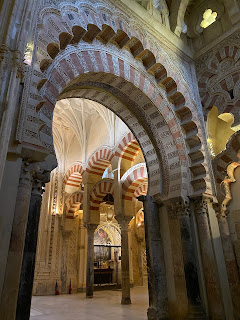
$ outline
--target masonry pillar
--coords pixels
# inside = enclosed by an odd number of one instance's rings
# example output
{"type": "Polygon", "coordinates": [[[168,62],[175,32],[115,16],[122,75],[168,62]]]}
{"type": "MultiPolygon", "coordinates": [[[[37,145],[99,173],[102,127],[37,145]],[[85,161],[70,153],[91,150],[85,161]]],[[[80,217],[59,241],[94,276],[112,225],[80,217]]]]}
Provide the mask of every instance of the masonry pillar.
{"type": "Polygon", "coordinates": [[[33,284],[35,267],[36,247],[37,249],[38,230],[41,207],[43,189],[44,183],[49,181],[49,173],[46,174],[35,174],[33,182],[28,215],[28,219],[26,233],[22,265],[20,280],[20,284],[19,288],[17,306],[16,316],[16,320],[26,320],[30,318],[30,313],[32,293],[33,284]]]}
{"type": "Polygon", "coordinates": [[[209,312],[212,319],[225,319],[225,314],[221,295],[219,279],[217,267],[212,241],[208,215],[208,207],[207,202],[211,199],[206,199],[202,197],[197,198],[193,199],[194,210],[196,218],[198,229],[201,251],[203,266],[207,292],[209,308],[209,312]]]}
{"type": "Polygon", "coordinates": [[[148,196],[141,196],[137,199],[143,202],[144,214],[145,236],[147,261],[148,277],[149,302],[148,315],[148,319],[151,320],[169,319],[168,312],[168,305],[167,284],[165,266],[164,251],[160,229],[160,214],[159,209],[160,205],[153,201],[152,197],[148,196]]]}
{"type": "Polygon", "coordinates": [[[218,221],[222,244],[224,256],[227,272],[230,289],[232,300],[235,319],[240,319],[240,283],[239,272],[233,248],[231,236],[227,219],[227,207],[222,204],[221,206],[217,205],[215,206],[216,214],[218,221]]]}
{"type": "Polygon", "coordinates": [[[167,204],[168,221],[169,227],[169,231],[171,242],[172,261],[173,267],[173,272],[175,296],[175,301],[169,301],[169,312],[172,318],[177,320],[186,318],[188,311],[188,301],[186,283],[184,267],[183,252],[181,232],[180,223],[181,216],[185,209],[185,205],[183,201],[174,201],[167,204]]]}
{"type": "Polygon", "coordinates": [[[86,276],[86,297],[91,298],[93,297],[94,285],[94,233],[98,225],[96,224],[90,224],[90,223],[86,225],[87,231],[87,257],[86,276]]]}
{"type": "Polygon", "coordinates": [[[29,163],[27,162],[23,162],[21,172],[19,183],[14,216],[10,243],[4,280],[1,303],[0,307],[1,313],[1,317],[5,320],[11,320],[15,319],[19,286],[20,277],[21,273],[22,261],[23,254],[25,241],[26,229],[28,217],[30,199],[32,187],[32,175],[39,169],[38,165],[29,163]]]}
{"type": "Polygon", "coordinates": [[[121,304],[131,304],[130,291],[130,278],[129,257],[129,249],[128,230],[128,226],[130,221],[132,217],[128,216],[118,216],[116,218],[120,226],[121,230],[121,276],[122,280],[121,284],[122,290],[122,297],[121,304]]]}

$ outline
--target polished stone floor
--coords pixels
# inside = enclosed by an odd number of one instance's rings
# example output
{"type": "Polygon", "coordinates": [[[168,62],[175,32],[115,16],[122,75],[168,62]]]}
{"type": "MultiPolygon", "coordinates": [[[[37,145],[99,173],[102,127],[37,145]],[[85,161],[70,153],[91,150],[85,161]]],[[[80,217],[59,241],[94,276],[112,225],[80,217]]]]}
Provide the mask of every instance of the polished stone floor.
{"type": "Polygon", "coordinates": [[[90,299],[86,299],[83,293],[69,295],[32,297],[32,302],[31,315],[30,320],[98,320],[107,319],[124,320],[147,320],[148,294],[146,287],[136,287],[131,289],[131,295],[132,305],[120,305],[121,295],[121,290],[116,290],[100,291],[94,292],[94,298],[90,299]]]}

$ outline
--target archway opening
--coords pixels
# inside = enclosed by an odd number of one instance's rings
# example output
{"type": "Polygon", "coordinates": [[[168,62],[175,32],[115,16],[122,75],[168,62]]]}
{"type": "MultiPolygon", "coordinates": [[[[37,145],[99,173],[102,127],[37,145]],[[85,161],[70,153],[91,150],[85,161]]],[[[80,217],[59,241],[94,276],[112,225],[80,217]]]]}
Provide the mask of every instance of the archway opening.
{"type": "MultiPolygon", "coordinates": [[[[49,239],[44,239],[46,246],[41,246],[41,251],[51,250],[54,257],[49,262],[50,267],[55,260],[55,279],[61,293],[67,293],[71,282],[71,289],[73,293],[87,291],[88,242],[88,225],[95,225],[93,270],[94,274],[94,289],[105,288],[114,285],[121,287],[122,282],[121,237],[122,230],[120,218],[127,217],[128,221],[129,245],[127,249],[129,253],[129,278],[130,286],[146,286],[147,280],[147,275],[143,216],[142,205],[135,197],[147,193],[147,184],[148,176],[146,164],[140,147],[135,137],[123,121],[115,114],[97,102],[92,100],[78,97],[70,97],[59,100],[55,108],[53,120],[53,133],[55,150],[58,161],[58,166],[52,174],[51,180],[44,196],[44,209],[48,204],[49,212],[41,213],[46,216],[50,214],[53,223],[49,227],[49,239]],[[109,240],[104,242],[104,238],[105,234],[109,240]],[[124,197],[126,192],[132,197],[124,197]],[[57,220],[60,227],[56,228],[57,220]],[[130,180],[132,185],[127,185],[130,180]],[[126,185],[128,190],[124,190],[126,185]]],[[[37,265],[33,294],[41,295],[53,292],[55,285],[48,279],[44,282],[40,277],[44,271],[41,265],[37,265]]],[[[45,255],[42,251],[37,258],[45,255]]]]}

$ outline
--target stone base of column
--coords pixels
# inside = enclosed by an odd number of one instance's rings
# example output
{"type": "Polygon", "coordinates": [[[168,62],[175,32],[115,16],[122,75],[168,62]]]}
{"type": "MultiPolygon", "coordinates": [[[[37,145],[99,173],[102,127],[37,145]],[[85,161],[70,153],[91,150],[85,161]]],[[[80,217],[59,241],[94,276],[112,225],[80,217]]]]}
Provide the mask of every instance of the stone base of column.
{"type": "Polygon", "coordinates": [[[128,305],[126,304],[131,304],[131,299],[129,298],[122,298],[121,303],[121,304],[128,305]]]}
{"type": "Polygon", "coordinates": [[[86,298],[93,298],[93,295],[86,295],[86,298]]]}
{"type": "Polygon", "coordinates": [[[162,314],[162,312],[156,308],[152,306],[148,308],[147,314],[148,320],[169,320],[169,317],[166,315],[162,314]]]}

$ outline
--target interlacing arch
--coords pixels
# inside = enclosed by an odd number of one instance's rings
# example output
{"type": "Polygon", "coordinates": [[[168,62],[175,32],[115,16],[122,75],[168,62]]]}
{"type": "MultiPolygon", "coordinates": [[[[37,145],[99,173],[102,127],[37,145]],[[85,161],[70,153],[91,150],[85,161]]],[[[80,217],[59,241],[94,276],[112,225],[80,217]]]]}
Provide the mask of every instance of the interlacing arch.
{"type": "Polygon", "coordinates": [[[65,175],[64,182],[66,186],[65,188],[66,192],[71,193],[79,189],[82,182],[82,177],[84,173],[84,170],[81,163],[77,163],[73,165],[72,165],[70,169],[69,168],[65,175]]]}
{"type": "Polygon", "coordinates": [[[111,149],[107,147],[102,147],[102,148],[94,152],[92,156],[90,158],[87,165],[86,172],[100,176],[102,176],[105,170],[109,165],[114,155],[111,149]]]}
{"type": "MultiPolygon", "coordinates": [[[[147,173],[146,166],[143,162],[134,166],[125,172],[121,179],[122,187],[122,199],[132,201],[133,197],[136,197],[137,194],[141,192],[139,188],[144,184],[146,186],[147,185],[148,177],[147,173]]],[[[147,187],[143,187],[142,190],[146,188],[147,187]]]]}
{"type": "Polygon", "coordinates": [[[69,218],[74,218],[76,212],[79,210],[83,200],[83,191],[76,191],[78,192],[74,192],[68,199],[67,197],[66,204],[66,216],[69,218]]]}
{"type": "Polygon", "coordinates": [[[90,211],[93,211],[98,212],[99,210],[100,203],[101,203],[103,199],[107,194],[112,194],[110,195],[114,196],[114,180],[112,179],[106,178],[101,180],[95,184],[90,192],[90,211]]]}
{"type": "MultiPolygon", "coordinates": [[[[47,32],[48,24],[54,25],[44,12],[40,13],[45,20],[44,27],[39,34],[38,50],[37,54],[40,65],[40,70],[44,73],[44,77],[38,81],[38,88],[43,99],[36,108],[41,115],[41,119],[46,119],[46,125],[50,126],[48,113],[53,111],[57,99],[69,97],[82,97],[95,100],[114,111],[131,129],[134,123],[132,113],[137,117],[138,127],[132,130],[143,152],[149,172],[150,193],[158,193],[160,184],[160,193],[167,195],[176,196],[187,191],[187,184],[189,176],[187,172],[189,166],[193,177],[192,182],[193,191],[199,192],[211,189],[210,183],[206,183],[205,178],[204,156],[201,150],[202,144],[197,132],[202,128],[192,120],[196,115],[196,107],[192,102],[183,81],[179,81],[178,77],[163,56],[158,54],[157,48],[153,49],[141,30],[134,30],[118,18],[112,18],[106,14],[83,11],[82,15],[77,15],[78,9],[73,13],[74,20],[62,23],[54,30],[51,37],[47,32]],[[159,86],[165,88],[169,106],[159,93],[159,86]],[[130,63],[129,51],[134,59],[141,62],[144,69],[135,61],[130,63]],[[189,160],[185,159],[186,150],[185,141],[189,152],[189,160]],[[130,112],[123,106],[123,102],[132,111],[130,112]],[[148,137],[154,137],[146,145],[148,137]],[[112,49],[112,44],[116,44],[116,50],[112,49]],[[128,52],[120,50],[126,48],[128,52]],[[109,41],[111,44],[107,50],[109,41]],[[118,97],[118,101],[112,97],[118,97]],[[183,130],[179,130],[179,124],[183,130]],[[94,41],[94,45],[89,44],[94,41]]],[[[39,132],[43,145],[47,147],[49,142],[44,140],[46,136],[39,132]]],[[[44,133],[48,131],[45,126],[44,133]]]]}

